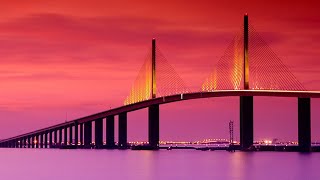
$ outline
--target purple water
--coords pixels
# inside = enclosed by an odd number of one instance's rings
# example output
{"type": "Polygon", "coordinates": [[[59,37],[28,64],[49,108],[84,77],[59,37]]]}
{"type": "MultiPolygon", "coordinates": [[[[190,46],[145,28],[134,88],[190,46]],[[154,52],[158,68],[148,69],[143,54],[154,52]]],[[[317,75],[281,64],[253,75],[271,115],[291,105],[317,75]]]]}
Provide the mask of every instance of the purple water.
{"type": "Polygon", "coordinates": [[[234,179],[238,180],[275,179],[287,180],[304,179],[320,179],[320,171],[319,167],[320,153],[303,154],[299,153],[281,152],[240,152],[212,151],[178,150],[143,151],[121,150],[70,150],[48,149],[0,149],[0,179],[7,180],[23,179],[42,180],[73,179],[77,180],[100,179],[136,179],[141,180],[176,179],[234,179]]]}

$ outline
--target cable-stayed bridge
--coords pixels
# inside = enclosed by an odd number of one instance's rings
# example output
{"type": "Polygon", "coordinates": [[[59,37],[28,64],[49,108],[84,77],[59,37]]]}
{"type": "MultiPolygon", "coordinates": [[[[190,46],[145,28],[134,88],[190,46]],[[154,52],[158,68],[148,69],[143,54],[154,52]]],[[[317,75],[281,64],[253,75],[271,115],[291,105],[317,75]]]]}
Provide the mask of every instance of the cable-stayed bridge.
{"type": "Polygon", "coordinates": [[[307,91],[289,69],[274,52],[249,22],[246,14],[244,18],[243,30],[236,35],[219,60],[201,86],[198,91],[190,90],[182,79],[170,64],[164,55],[156,45],[156,40],[153,38],[151,49],[140,70],[127,97],[124,101],[124,105],[120,107],[108,110],[70,121],[9,138],[0,141],[0,147],[39,148],[69,147],[78,148],[127,148],[127,113],[144,108],[148,108],[148,135],[149,149],[159,149],[159,106],[163,104],[202,98],[208,98],[234,96],[240,97],[240,149],[245,150],[249,149],[253,144],[253,118],[254,96],[263,96],[288,97],[297,98],[298,122],[298,145],[299,151],[311,151],[311,125],[310,98],[320,98],[320,92],[314,91],[307,91]],[[117,144],[114,137],[115,129],[115,116],[118,116],[119,124],[117,144]],[[106,131],[103,132],[103,121],[106,122],[106,131]],[[106,134],[106,144],[103,143],[103,133],[106,134]],[[92,136],[95,136],[95,143],[92,142],[92,136]],[[92,125],[94,121],[94,134],[92,125]]]}

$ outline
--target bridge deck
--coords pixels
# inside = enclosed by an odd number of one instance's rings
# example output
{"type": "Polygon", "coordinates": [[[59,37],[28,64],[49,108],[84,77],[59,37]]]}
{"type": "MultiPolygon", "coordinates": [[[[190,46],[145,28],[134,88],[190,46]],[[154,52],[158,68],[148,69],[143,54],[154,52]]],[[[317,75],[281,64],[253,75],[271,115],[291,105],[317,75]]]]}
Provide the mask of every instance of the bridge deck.
{"type": "Polygon", "coordinates": [[[116,108],[94,114],[63,123],[52,126],[45,128],[40,129],[35,131],[20,135],[6,139],[1,140],[0,142],[3,142],[20,138],[40,133],[47,131],[59,129],[65,126],[71,125],[76,123],[81,124],[79,123],[84,123],[89,121],[93,121],[100,118],[104,118],[108,116],[118,115],[123,112],[128,112],[146,108],[152,105],[159,104],[163,104],[187,100],[204,98],[221,97],[244,96],[260,96],[283,97],[289,97],[312,98],[320,98],[320,91],[291,91],[269,90],[218,90],[220,91],[206,92],[198,92],[174,95],[156,98],[116,108]]]}

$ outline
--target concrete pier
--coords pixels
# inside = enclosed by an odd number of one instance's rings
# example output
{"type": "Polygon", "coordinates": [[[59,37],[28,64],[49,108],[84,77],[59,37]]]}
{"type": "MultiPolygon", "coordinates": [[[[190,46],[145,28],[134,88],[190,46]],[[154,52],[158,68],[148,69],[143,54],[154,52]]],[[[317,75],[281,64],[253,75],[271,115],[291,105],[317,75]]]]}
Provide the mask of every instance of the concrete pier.
{"type": "Polygon", "coordinates": [[[39,148],[39,135],[37,135],[39,134],[35,135],[35,142],[36,140],[35,144],[35,148],[39,148]]]}
{"type": "Polygon", "coordinates": [[[69,145],[72,145],[73,143],[73,128],[72,124],[69,128],[69,145]]]}
{"type": "Polygon", "coordinates": [[[113,147],[115,146],[114,137],[114,125],[115,127],[114,122],[114,116],[108,116],[106,119],[106,145],[109,147],[113,147]]]}
{"type": "Polygon", "coordinates": [[[48,131],[45,131],[44,138],[44,148],[48,148],[48,131]]]}
{"type": "Polygon", "coordinates": [[[253,97],[251,96],[241,96],[240,99],[240,145],[242,150],[248,150],[253,144],[253,97]]]}
{"type": "Polygon", "coordinates": [[[49,148],[52,148],[53,138],[53,131],[51,130],[49,130],[49,148]]]}
{"type": "Polygon", "coordinates": [[[75,143],[74,141],[76,147],[77,145],[78,147],[78,135],[79,137],[78,130],[78,124],[76,121],[74,128],[75,126],[75,135],[74,139],[75,143]]]}
{"type": "Polygon", "coordinates": [[[64,138],[63,144],[66,145],[67,145],[68,138],[66,137],[68,137],[67,132],[68,127],[66,125],[64,128],[64,134],[63,132],[64,136],[63,140],[64,138]]]}
{"type": "Polygon", "coordinates": [[[79,126],[80,130],[80,145],[84,145],[83,136],[83,124],[82,122],[79,126]]]}
{"type": "Polygon", "coordinates": [[[57,145],[57,144],[58,140],[57,142],[58,138],[58,130],[56,129],[53,131],[54,135],[53,145],[57,145]]]}
{"type": "Polygon", "coordinates": [[[148,108],[148,136],[149,144],[152,148],[156,149],[159,148],[159,105],[153,105],[148,108]]]}
{"type": "Polygon", "coordinates": [[[32,141],[30,136],[28,136],[27,138],[28,144],[28,146],[26,147],[31,148],[32,141]]]}
{"type": "Polygon", "coordinates": [[[119,137],[118,146],[119,148],[123,148],[127,147],[127,112],[123,112],[125,113],[120,113],[119,116],[119,137]]]}
{"type": "Polygon", "coordinates": [[[310,98],[298,98],[298,139],[299,151],[303,152],[307,152],[311,151],[311,115],[310,102],[310,98]]]}
{"type": "Polygon", "coordinates": [[[92,138],[92,122],[90,121],[85,123],[84,124],[84,147],[87,148],[91,148],[92,138]]]}
{"type": "Polygon", "coordinates": [[[38,145],[39,143],[39,148],[43,148],[43,134],[39,134],[39,142],[38,145]]]}
{"type": "Polygon", "coordinates": [[[59,131],[59,144],[61,147],[62,143],[62,128],[60,128],[59,131]]]}
{"type": "Polygon", "coordinates": [[[99,119],[95,120],[95,148],[101,148],[103,144],[103,119],[99,119]]]}

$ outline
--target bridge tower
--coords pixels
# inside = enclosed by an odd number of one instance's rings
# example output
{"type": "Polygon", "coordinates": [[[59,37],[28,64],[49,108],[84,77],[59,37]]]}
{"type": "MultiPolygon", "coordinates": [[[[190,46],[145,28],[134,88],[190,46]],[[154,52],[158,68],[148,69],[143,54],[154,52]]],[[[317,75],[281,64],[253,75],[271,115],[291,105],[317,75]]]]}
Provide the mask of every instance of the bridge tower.
{"type": "Polygon", "coordinates": [[[249,64],[248,49],[249,39],[248,22],[248,16],[249,15],[245,14],[244,19],[244,50],[244,81],[244,88],[245,90],[249,90],[249,64]]]}
{"type": "MultiPolygon", "coordinates": [[[[159,147],[159,105],[157,104],[155,105],[153,105],[149,106],[148,111],[148,136],[149,146],[150,146],[154,149],[158,149],[159,147]]],[[[151,88],[152,98],[156,98],[156,41],[154,37],[152,40],[152,75],[151,88]]]]}
{"type": "Polygon", "coordinates": [[[151,88],[152,98],[156,98],[156,41],[154,37],[152,40],[152,70],[151,74],[152,74],[151,84],[151,88]]]}
{"type": "MultiPolygon", "coordinates": [[[[252,146],[253,144],[253,96],[241,96],[240,99],[240,145],[242,150],[246,150],[252,146]]],[[[244,75],[244,88],[245,90],[249,90],[249,60],[248,51],[249,41],[248,14],[245,14],[244,17],[244,68],[243,66],[244,70],[243,69],[244,75]]]]}

